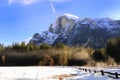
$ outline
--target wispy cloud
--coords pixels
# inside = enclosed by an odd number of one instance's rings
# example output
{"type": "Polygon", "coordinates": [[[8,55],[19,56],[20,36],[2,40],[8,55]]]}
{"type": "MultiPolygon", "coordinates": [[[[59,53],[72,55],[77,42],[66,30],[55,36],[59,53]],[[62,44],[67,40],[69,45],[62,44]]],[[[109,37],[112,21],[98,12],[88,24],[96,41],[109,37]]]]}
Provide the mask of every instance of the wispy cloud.
{"type": "Polygon", "coordinates": [[[55,13],[56,15],[56,10],[53,4],[53,2],[66,2],[71,0],[49,0],[50,7],[54,15],[55,13]]]}
{"type": "Polygon", "coordinates": [[[51,0],[49,0],[51,11],[52,9],[53,14],[56,14],[56,11],[54,6],[51,0]]]}
{"type": "Polygon", "coordinates": [[[8,3],[11,4],[20,3],[18,4],[28,5],[34,3],[38,1],[42,1],[40,0],[8,0],[8,3]]]}
{"type": "Polygon", "coordinates": [[[71,0],[51,0],[49,1],[56,2],[66,2],[71,0]]]}
{"type": "MultiPolygon", "coordinates": [[[[11,4],[16,4],[29,5],[31,4],[39,1],[39,2],[42,1],[47,1],[45,0],[8,0],[8,3],[11,4]]],[[[53,4],[53,2],[57,2],[58,3],[63,2],[67,2],[71,0],[48,0],[50,5],[51,11],[52,9],[53,14],[56,14],[56,10],[53,4]]]]}
{"type": "MultiPolygon", "coordinates": [[[[19,3],[20,4],[27,5],[40,1],[46,1],[44,0],[8,0],[9,5],[10,4],[14,4],[19,3]]],[[[51,2],[66,2],[71,0],[48,0],[50,1],[50,5],[52,6],[53,4],[51,2]]]]}

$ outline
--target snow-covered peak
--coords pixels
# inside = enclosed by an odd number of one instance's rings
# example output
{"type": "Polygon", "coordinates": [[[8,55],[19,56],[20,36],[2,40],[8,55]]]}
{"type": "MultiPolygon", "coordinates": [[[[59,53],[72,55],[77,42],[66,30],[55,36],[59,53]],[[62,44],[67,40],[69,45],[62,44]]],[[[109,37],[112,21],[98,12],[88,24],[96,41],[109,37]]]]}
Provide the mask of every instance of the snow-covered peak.
{"type": "Polygon", "coordinates": [[[71,14],[65,13],[60,15],[61,16],[65,16],[69,19],[79,19],[79,17],[71,14]]]}
{"type": "Polygon", "coordinates": [[[52,33],[48,31],[43,31],[41,34],[35,33],[30,41],[31,42],[35,44],[35,45],[39,45],[43,43],[52,44],[53,44],[53,43],[56,39],[58,36],[57,34],[52,33]]]}
{"type": "Polygon", "coordinates": [[[45,31],[39,34],[40,33],[36,33],[30,41],[31,42],[32,42],[37,45],[39,45],[43,43],[52,44],[61,43],[66,44],[72,46],[76,45],[80,46],[84,44],[84,45],[92,47],[97,48],[105,47],[105,45],[107,38],[112,38],[120,35],[120,21],[109,18],[83,18],[69,14],[65,13],[64,14],[58,15],[54,23],[50,25],[49,29],[47,30],[49,31],[45,31]],[[83,41],[86,40],[86,43],[83,41]],[[101,40],[101,42],[98,41],[101,40]],[[93,42],[95,41],[96,43],[93,42]],[[88,38],[89,36],[89,40],[88,38]],[[76,40],[77,38],[77,42],[76,40]],[[94,35],[95,34],[97,35],[94,35]]]}
{"type": "MultiPolygon", "coordinates": [[[[96,28],[104,28],[108,30],[110,30],[115,27],[118,27],[119,25],[116,21],[116,20],[109,18],[83,18],[79,19],[77,23],[80,24],[78,23],[82,24],[86,24],[90,26],[89,27],[93,29],[96,28]]],[[[79,26],[78,25],[78,27],[79,27],[79,26]]]]}

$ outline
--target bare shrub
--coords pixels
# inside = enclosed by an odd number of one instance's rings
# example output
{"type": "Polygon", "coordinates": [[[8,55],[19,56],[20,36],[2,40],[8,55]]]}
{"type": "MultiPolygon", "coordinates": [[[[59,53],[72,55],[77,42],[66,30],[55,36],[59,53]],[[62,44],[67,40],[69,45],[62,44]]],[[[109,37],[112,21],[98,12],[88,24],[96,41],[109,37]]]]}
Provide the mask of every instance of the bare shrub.
{"type": "Polygon", "coordinates": [[[59,58],[59,63],[61,66],[65,66],[66,65],[65,60],[65,56],[64,58],[63,56],[59,58]]]}
{"type": "Polygon", "coordinates": [[[38,64],[40,66],[44,66],[45,65],[43,61],[41,59],[38,64]]]}
{"type": "Polygon", "coordinates": [[[72,55],[73,57],[73,59],[79,60],[83,59],[81,60],[85,59],[89,59],[90,57],[87,51],[86,50],[82,50],[78,52],[77,52],[72,55]]]}
{"type": "Polygon", "coordinates": [[[1,60],[2,58],[2,64],[5,64],[6,60],[6,55],[2,55],[1,60]]]}
{"type": "Polygon", "coordinates": [[[113,58],[109,57],[107,63],[107,65],[111,67],[117,65],[117,64],[113,58]]]}
{"type": "Polygon", "coordinates": [[[39,65],[42,66],[53,66],[54,65],[54,61],[52,57],[49,55],[45,55],[43,59],[44,60],[40,60],[39,65]]]}
{"type": "Polygon", "coordinates": [[[87,61],[87,65],[85,66],[96,66],[96,62],[94,60],[90,59],[87,59],[89,60],[85,60],[87,61]]]}

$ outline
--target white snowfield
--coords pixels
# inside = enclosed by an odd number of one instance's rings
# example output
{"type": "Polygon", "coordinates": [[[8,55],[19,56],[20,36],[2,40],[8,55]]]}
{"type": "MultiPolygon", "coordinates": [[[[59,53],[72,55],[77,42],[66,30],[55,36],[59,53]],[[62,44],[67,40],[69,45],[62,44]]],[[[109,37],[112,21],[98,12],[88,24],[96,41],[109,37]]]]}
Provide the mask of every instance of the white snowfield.
{"type": "MultiPolygon", "coordinates": [[[[85,72],[74,67],[65,67],[61,66],[47,67],[43,66],[45,67],[37,66],[37,67],[35,66],[33,67],[0,67],[0,80],[120,80],[120,79],[113,79],[107,76],[103,76],[99,74],[97,74],[85,72]],[[55,79],[53,76],[58,76],[61,75],[72,75],[61,79],[56,77],[55,79]]],[[[114,70],[116,69],[113,70],[120,72],[120,70],[118,69],[114,70]]],[[[111,69],[107,69],[107,71],[109,70],[111,69]]]]}

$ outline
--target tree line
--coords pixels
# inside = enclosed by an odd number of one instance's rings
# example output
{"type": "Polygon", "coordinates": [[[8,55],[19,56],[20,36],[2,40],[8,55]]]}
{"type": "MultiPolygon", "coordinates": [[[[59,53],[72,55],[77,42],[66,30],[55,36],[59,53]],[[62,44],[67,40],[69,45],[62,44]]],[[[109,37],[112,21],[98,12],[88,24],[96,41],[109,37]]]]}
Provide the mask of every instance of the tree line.
{"type": "Polygon", "coordinates": [[[25,44],[25,42],[19,43],[13,43],[12,45],[8,46],[4,46],[4,44],[0,44],[0,55],[1,59],[0,61],[0,65],[16,65],[20,66],[33,65],[46,65],[44,66],[53,65],[71,65],[69,66],[77,65],[81,65],[79,66],[86,65],[94,66],[98,65],[95,63],[100,63],[101,66],[101,63],[106,63],[108,65],[114,65],[113,61],[114,62],[117,64],[120,64],[120,38],[116,38],[114,39],[109,39],[106,44],[106,48],[104,48],[94,49],[89,47],[83,48],[85,47],[70,47],[63,44],[57,44],[53,46],[51,45],[45,44],[45,43],[38,46],[34,45],[33,43],[25,44]]]}

